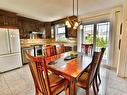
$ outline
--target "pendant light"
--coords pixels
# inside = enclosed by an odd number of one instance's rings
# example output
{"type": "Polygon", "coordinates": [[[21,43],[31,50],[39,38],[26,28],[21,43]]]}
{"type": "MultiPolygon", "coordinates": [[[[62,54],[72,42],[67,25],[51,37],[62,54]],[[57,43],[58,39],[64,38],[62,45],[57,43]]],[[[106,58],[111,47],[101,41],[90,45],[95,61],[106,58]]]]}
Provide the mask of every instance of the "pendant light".
{"type": "MultiPolygon", "coordinates": [[[[68,29],[69,28],[77,29],[80,24],[80,22],[78,22],[78,0],[77,1],[77,7],[76,5],[77,9],[77,14],[75,19],[70,19],[68,16],[66,21],[65,24],[66,25],[68,29]]],[[[76,16],[74,14],[74,10],[75,6],[74,5],[75,5],[75,1],[73,0],[73,12],[73,16],[76,16]]]]}

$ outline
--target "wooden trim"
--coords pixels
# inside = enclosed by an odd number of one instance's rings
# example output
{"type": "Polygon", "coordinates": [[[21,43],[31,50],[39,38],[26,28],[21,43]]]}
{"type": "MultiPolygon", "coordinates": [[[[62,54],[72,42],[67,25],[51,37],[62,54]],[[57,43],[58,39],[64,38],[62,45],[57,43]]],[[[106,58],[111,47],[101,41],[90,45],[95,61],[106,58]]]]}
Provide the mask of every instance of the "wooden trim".
{"type": "Polygon", "coordinates": [[[6,28],[11,29],[9,28],[14,29],[19,29],[15,26],[0,26],[0,28],[6,28]]]}

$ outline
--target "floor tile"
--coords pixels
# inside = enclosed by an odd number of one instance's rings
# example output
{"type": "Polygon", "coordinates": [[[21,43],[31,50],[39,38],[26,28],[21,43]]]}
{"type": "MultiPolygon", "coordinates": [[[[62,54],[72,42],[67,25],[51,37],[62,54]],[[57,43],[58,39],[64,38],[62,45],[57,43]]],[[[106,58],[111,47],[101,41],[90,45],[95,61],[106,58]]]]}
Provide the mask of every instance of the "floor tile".
{"type": "MultiPolygon", "coordinates": [[[[0,74],[0,95],[35,95],[34,83],[32,77],[30,70],[28,65],[24,65],[23,67],[15,70],[0,74]]],[[[127,79],[125,79],[118,77],[117,76],[115,72],[116,71],[113,71],[103,67],[102,66],[100,72],[102,82],[99,88],[100,89],[98,95],[127,95],[126,92],[127,94],[127,79]]],[[[78,95],[85,95],[85,90],[81,88],[78,88],[78,95]]],[[[94,95],[92,87],[90,89],[90,95],[94,95]]],[[[63,92],[59,95],[65,95],[65,93],[63,92]]]]}

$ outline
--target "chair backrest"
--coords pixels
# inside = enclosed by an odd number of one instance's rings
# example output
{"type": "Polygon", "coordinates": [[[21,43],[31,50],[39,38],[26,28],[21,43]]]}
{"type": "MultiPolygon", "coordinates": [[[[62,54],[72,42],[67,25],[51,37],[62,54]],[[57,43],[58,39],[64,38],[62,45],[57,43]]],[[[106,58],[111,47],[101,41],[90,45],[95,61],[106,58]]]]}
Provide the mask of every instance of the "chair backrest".
{"type": "Polygon", "coordinates": [[[43,49],[44,55],[45,57],[49,57],[57,54],[56,46],[55,45],[51,45],[49,46],[48,46],[43,49]]]}
{"type": "Polygon", "coordinates": [[[49,80],[47,68],[46,64],[45,57],[41,58],[43,57],[34,57],[28,54],[26,54],[26,56],[29,62],[29,65],[33,78],[36,90],[37,90],[43,94],[46,95],[51,95],[50,83],[49,80]]]}
{"type": "Polygon", "coordinates": [[[98,71],[100,68],[100,67],[103,56],[106,49],[107,48],[101,48],[101,53],[98,64],[97,69],[98,71]]]}
{"type": "Polygon", "coordinates": [[[51,50],[52,56],[57,55],[57,52],[56,45],[52,45],[51,50]]]}
{"type": "Polygon", "coordinates": [[[51,46],[46,46],[43,50],[45,58],[46,57],[52,56],[51,55],[51,46]]]}
{"type": "Polygon", "coordinates": [[[88,76],[87,85],[91,84],[95,76],[96,71],[98,64],[101,53],[102,52],[94,52],[92,59],[92,61],[90,65],[90,68],[88,72],[89,73],[88,76]]]}
{"type": "Polygon", "coordinates": [[[60,48],[61,46],[61,53],[64,53],[65,52],[65,48],[64,44],[61,44],[60,48]]]}

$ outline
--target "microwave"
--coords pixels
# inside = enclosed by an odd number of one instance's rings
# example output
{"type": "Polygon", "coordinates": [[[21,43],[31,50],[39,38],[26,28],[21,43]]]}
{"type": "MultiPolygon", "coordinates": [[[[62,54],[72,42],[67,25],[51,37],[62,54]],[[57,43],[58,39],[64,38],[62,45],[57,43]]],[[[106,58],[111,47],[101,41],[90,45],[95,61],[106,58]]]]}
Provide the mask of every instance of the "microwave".
{"type": "Polygon", "coordinates": [[[40,39],[44,38],[44,36],[43,32],[29,32],[30,36],[30,39],[40,39]]]}

